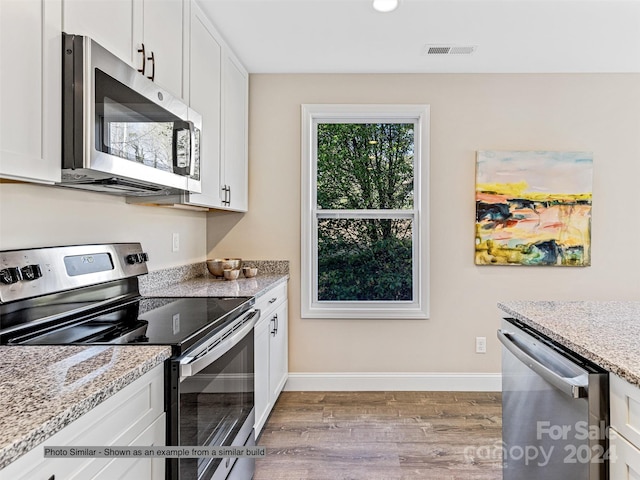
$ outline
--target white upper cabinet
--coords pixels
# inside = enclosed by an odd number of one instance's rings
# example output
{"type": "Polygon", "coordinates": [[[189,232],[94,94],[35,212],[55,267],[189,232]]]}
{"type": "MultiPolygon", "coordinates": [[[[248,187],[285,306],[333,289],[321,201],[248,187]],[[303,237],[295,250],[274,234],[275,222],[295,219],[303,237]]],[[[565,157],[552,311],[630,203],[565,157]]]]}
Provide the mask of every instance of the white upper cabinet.
{"type": "Polygon", "coordinates": [[[63,23],[62,28],[65,33],[81,35],[90,37],[109,51],[133,66],[137,66],[140,61],[139,54],[133,56],[133,0],[62,0],[63,23]]]}
{"type": "Polygon", "coordinates": [[[189,42],[189,48],[185,56],[185,95],[190,107],[202,115],[201,150],[201,194],[187,193],[179,195],[127,198],[130,203],[188,205],[197,208],[211,208],[236,211],[248,211],[248,73],[229,48],[210,21],[195,2],[190,5],[189,42]]]}
{"type": "Polygon", "coordinates": [[[60,103],[61,87],[61,0],[0,0],[0,177],[17,180],[51,183],[61,180],[61,131],[60,127],[61,109],[60,103]]]}
{"type": "Polygon", "coordinates": [[[190,205],[206,207],[221,207],[221,169],[220,160],[221,148],[220,144],[221,136],[221,70],[222,48],[221,43],[213,27],[197,5],[193,3],[191,12],[190,35],[191,40],[188,65],[189,93],[189,106],[202,115],[202,126],[200,152],[201,156],[201,180],[202,190],[200,194],[186,194],[183,202],[190,205]]]}
{"type": "Polygon", "coordinates": [[[124,60],[160,86],[180,98],[184,98],[183,64],[185,28],[190,2],[185,0],[63,0],[63,30],[67,33],[89,36],[108,50],[124,60]]]}
{"type": "Polygon", "coordinates": [[[246,212],[248,204],[248,73],[194,1],[184,0],[0,0],[0,178],[49,183],[59,182],[61,173],[61,56],[62,32],[90,37],[162,87],[185,101],[203,117],[201,137],[201,163],[202,193],[159,197],[129,198],[132,203],[176,204],[246,212]]]}
{"type": "Polygon", "coordinates": [[[189,5],[189,1],[179,0],[136,0],[134,12],[134,52],[138,51],[144,42],[147,59],[145,63],[145,75],[152,78],[158,85],[180,97],[185,98],[183,87],[183,54],[185,39],[185,26],[188,20],[187,10],[189,5]],[[137,29],[142,24],[142,30],[137,29]],[[137,19],[141,15],[142,21],[137,19]]]}
{"type": "Polygon", "coordinates": [[[189,65],[189,94],[190,106],[203,116],[203,123],[201,153],[202,174],[202,194],[187,194],[184,202],[191,205],[239,211],[246,211],[248,206],[247,193],[247,120],[248,75],[246,71],[232,54],[211,24],[197,6],[192,5],[191,46],[189,65]]]}
{"type": "Polygon", "coordinates": [[[230,52],[226,52],[223,63],[222,102],[222,112],[223,116],[222,129],[222,148],[223,206],[235,211],[246,211],[248,207],[248,103],[248,75],[245,69],[230,52]]]}

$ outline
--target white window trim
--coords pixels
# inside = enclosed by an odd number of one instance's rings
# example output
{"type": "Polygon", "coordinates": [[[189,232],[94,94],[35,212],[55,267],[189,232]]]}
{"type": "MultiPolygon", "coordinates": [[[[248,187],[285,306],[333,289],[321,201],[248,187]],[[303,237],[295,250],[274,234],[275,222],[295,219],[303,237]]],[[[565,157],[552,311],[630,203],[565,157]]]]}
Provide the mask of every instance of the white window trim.
{"type": "MultiPolygon", "coordinates": [[[[329,104],[302,104],[302,121],[301,210],[301,318],[343,319],[429,319],[429,213],[428,209],[429,139],[429,128],[430,110],[429,105],[367,105],[329,104]],[[413,227],[414,270],[414,301],[374,302],[319,302],[315,300],[317,296],[317,247],[317,229],[315,225],[316,207],[315,203],[316,175],[316,122],[345,122],[353,119],[372,122],[397,121],[417,122],[414,140],[414,210],[410,211],[415,223],[413,227]]],[[[396,215],[399,211],[388,211],[390,215],[396,215]]],[[[367,215],[363,211],[358,215],[367,215]]]]}

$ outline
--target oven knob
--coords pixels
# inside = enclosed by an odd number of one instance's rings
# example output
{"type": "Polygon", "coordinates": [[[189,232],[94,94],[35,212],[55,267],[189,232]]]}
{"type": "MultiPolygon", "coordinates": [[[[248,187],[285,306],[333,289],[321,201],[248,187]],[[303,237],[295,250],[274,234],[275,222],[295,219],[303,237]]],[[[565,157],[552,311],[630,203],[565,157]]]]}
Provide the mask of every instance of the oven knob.
{"type": "Polygon", "coordinates": [[[140,254],[141,258],[141,262],[143,263],[149,261],[149,255],[145,252],[144,252],[140,254]]]}
{"type": "Polygon", "coordinates": [[[43,276],[39,265],[34,264],[32,265],[27,265],[21,269],[22,278],[25,280],[34,280],[43,276]]]}
{"type": "Polygon", "coordinates": [[[126,258],[127,263],[133,265],[137,263],[140,263],[140,255],[138,254],[128,254],[126,258]]]}
{"type": "Polygon", "coordinates": [[[18,282],[21,278],[21,273],[19,269],[15,267],[10,267],[0,270],[0,282],[6,284],[12,284],[18,282]]]}

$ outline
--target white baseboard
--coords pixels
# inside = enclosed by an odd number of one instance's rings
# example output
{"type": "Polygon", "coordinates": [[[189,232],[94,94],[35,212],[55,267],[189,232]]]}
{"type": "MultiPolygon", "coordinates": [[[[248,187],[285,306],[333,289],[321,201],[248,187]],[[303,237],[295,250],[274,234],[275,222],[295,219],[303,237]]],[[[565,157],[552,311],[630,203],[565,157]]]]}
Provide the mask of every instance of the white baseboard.
{"type": "Polygon", "coordinates": [[[501,391],[501,373],[380,373],[354,372],[352,373],[289,373],[284,390],[289,391],[488,391],[486,392],[501,391]]]}

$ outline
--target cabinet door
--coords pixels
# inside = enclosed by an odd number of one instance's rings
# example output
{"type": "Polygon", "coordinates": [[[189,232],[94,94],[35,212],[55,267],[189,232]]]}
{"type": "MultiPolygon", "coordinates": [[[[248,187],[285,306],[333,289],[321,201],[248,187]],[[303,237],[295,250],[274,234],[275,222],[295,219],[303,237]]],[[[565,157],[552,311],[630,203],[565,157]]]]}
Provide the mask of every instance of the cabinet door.
{"type": "MultiPolygon", "coordinates": [[[[145,75],[151,76],[155,64],[154,80],[156,84],[183,99],[183,38],[185,19],[185,7],[182,0],[143,0],[142,13],[142,35],[134,30],[134,53],[140,48],[139,43],[144,42],[147,56],[145,75]],[[153,53],[153,61],[148,59],[153,53]]],[[[139,15],[138,10],[134,10],[134,28],[141,24],[135,19],[139,15]]]]}
{"type": "MultiPolygon", "coordinates": [[[[143,457],[145,458],[115,458],[98,473],[92,480],[111,480],[115,479],[124,480],[165,480],[165,460],[159,457],[157,458],[143,457]]],[[[148,446],[161,446],[166,443],[165,432],[166,418],[164,414],[159,417],[138,437],[129,445],[145,447],[148,446]]],[[[77,475],[70,480],[82,480],[88,478],[85,476],[77,475]]]]}
{"type": "Polygon", "coordinates": [[[275,319],[270,331],[270,360],[269,364],[270,376],[270,401],[274,405],[283,388],[288,376],[288,311],[287,302],[285,301],[278,307],[273,315],[275,319]]]}
{"type": "Polygon", "coordinates": [[[90,37],[109,51],[136,68],[141,68],[142,58],[140,54],[132,51],[133,39],[133,18],[134,0],[63,0],[63,31],[69,34],[76,34],[90,37]]]}
{"type": "Polygon", "coordinates": [[[223,58],[223,95],[222,150],[223,182],[228,188],[227,199],[229,203],[226,208],[238,211],[248,211],[248,170],[247,166],[248,114],[248,76],[246,71],[234,57],[228,51],[223,58]]]}
{"type": "Polygon", "coordinates": [[[50,183],[60,181],[61,169],[60,121],[61,69],[61,4],[59,0],[0,0],[0,113],[0,177],[6,178],[50,183]]]}
{"type": "Polygon", "coordinates": [[[610,436],[609,451],[609,478],[616,480],[640,480],[640,449],[630,443],[619,433],[613,429],[609,429],[610,436]]]}
{"type": "Polygon", "coordinates": [[[201,168],[202,194],[189,194],[189,203],[196,205],[208,207],[221,207],[220,159],[221,85],[221,46],[213,32],[213,28],[195,3],[191,10],[189,76],[189,104],[194,110],[202,115],[201,156],[201,168]]]}
{"type": "Polygon", "coordinates": [[[609,374],[610,388],[610,406],[611,426],[620,433],[627,439],[640,448],[640,388],[636,385],[630,383],[615,374],[609,374]]]}
{"type": "Polygon", "coordinates": [[[254,365],[255,373],[254,377],[255,381],[255,426],[254,424],[256,438],[259,435],[266,421],[272,406],[270,402],[269,370],[270,318],[263,318],[258,323],[255,329],[254,340],[254,365]]]}

